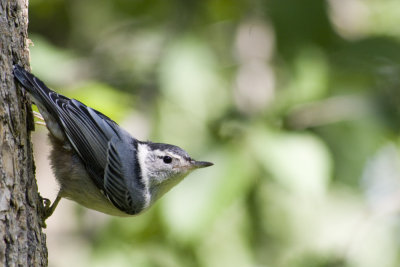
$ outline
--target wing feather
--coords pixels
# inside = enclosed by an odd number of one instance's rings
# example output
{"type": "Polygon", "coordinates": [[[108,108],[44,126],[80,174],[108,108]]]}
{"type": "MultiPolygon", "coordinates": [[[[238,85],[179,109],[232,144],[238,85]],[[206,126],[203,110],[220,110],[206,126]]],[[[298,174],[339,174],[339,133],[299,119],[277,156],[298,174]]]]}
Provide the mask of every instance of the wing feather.
{"type": "Polygon", "coordinates": [[[145,193],[146,195],[146,188],[141,180],[140,173],[136,157],[129,157],[132,153],[136,153],[137,149],[135,144],[122,142],[120,139],[112,138],[108,145],[107,162],[106,169],[105,167],[104,182],[105,192],[110,200],[115,206],[129,214],[136,214],[142,211],[146,206],[145,193]],[[127,174],[139,174],[129,178],[127,174]]]}

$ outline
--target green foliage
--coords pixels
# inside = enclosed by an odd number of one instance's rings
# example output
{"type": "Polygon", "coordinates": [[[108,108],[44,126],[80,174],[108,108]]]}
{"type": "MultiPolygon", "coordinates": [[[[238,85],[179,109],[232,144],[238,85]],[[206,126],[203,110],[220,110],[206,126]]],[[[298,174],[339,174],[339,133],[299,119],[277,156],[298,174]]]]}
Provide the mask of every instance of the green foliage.
{"type": "MultiPolygon", "coordinates": [[[[186,149],[196,158],[214,162],[216,166],[193,173],[146,213],[134,218],[118,218],[102,217],[106,222],[99,225],[92,220],[85,221],[86,209],[77,214],[78,227],[73,231],[85,241],[74,249],[84,254],[79,266],[216,266],[309,266],[322,267],[345,266],[399,266],[398,203],[400,184],[399,175],[398,134],[400,122],[400,33],[396,22],[400,5],[396,0],[336,1],[307,0],[243,1],[210,0],[204,1],[108,1],[104,0],[66,1],[31,0],[30,19],[32,70],[54,88],[99,110],[128,128],[134,136],[178,145],[186,149]]],[[[52,266],[65,266],[66,256],[50,260],[52,266]]]]}

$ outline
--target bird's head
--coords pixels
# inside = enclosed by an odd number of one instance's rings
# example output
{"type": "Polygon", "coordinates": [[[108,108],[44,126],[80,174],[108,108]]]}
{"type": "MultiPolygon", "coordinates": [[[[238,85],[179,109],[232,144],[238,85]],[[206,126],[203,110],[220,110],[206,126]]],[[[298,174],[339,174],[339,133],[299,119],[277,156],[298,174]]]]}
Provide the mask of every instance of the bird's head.
{"type": "Polygon", "coordinates": [[[214,165],[211,162],[197,161],[191,158],[186,151],[177,146],[161,143],[143,142],[138,145],[138,158],[141,170],[142,179],[149,189],[150,199],[150,203],[153,203],[177,184],[186,176],[195,169],[207,167],[214,165]]]}

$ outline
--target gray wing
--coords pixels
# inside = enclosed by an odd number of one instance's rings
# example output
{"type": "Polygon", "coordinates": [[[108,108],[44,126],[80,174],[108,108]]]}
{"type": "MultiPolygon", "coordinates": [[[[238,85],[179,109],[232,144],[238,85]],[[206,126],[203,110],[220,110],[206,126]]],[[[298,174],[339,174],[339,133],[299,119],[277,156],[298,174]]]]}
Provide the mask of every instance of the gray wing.
{"type": "Polygon", "coordinates": [[[115,136],[119,137],[119,133],[120,131],[115,123],[100,113],[88,107],[76,100],[72,99],[67,101],[55,101],[58,114],[58,118],[65,133],[69,141],[82,160],[95,183],[100,189],[104,190],[104,170],[107,164],[108,144],[111,139],[115,136]]]}
{"type": "Polygon", "coordinates": [[[134,214],[137,209],[134,202],[139,200],[140,194],[136,196],[135,194],[139,193],[135,188],[136,180],[141,185],[140,176],[135,178],[135,173],[140,173],[140,169],[136,161],[136,145],[138,141],[130,136],[113,121],[101,113],[88,107],[82,103],[74,99],[70,99],[55,92],[48,88],[44,83],[21,67],[16,65],[14,68],[14,75],[20,82],[47,111],[52,118],[58,122],[69,142],[81,159],[93,181],[99,189],[103,191],[114,205],[124,211],[130,214],[134,214]]]}
{"type": "Polygon", "coordinates": [[[148,201],[147,200],[146,189],[141,177],[139,162],[136,160],[137,148],[136,143],[129,142],[125,142],[117,138],[112,138],[108,145],[107,163],[104,176],[104,186],[106,194],[110,200],[115,206],[129,214],[137,214],[144,210],[148,201]]]}

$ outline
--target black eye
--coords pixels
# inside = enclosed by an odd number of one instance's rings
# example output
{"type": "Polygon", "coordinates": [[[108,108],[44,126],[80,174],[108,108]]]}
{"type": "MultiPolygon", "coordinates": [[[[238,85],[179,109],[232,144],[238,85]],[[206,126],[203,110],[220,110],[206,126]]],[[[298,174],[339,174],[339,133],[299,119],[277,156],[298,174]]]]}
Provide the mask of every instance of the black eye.
{"type": "Polygon", "coordinates": [[[169,156],[164,156],[163,158],[163,162],[167,164],[171,163],[172,162],[172,158],[169,156]]]}

